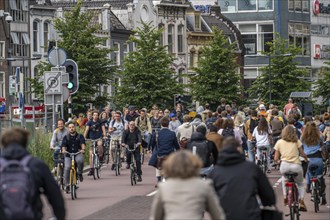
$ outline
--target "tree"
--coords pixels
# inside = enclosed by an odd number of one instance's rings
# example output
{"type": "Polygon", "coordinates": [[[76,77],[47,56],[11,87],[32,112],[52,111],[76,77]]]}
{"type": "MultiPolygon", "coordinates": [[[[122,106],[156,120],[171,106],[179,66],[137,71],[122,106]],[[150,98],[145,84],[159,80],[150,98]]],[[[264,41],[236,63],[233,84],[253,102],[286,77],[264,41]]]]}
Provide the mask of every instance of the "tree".
{"type": "Polygon", "coordinates": [[[190,76],[190,85],[192,98],[203,103],[208,103],[212,106],[214,106],[219,102],[220,98],[225,98],[230,101],[237,101],[239,97],[240,77],[236,70],[238,66],[234,52],[235,45],[233,43],[229,43],[227,36],[223,35],[221,31],[214,27],[213,30],[213,38],[207,46],[203,48],[202,52],[203,56],[198,63],[198,68],[195,69],[196,75],[190,76]]]}
{"type": "Polygon", "coordinates": [[[302,48],[298,48],[293,45],[289,44],[287,40],[283,39],[277,34],[274,40],[267,43],[270,49],[269,52],[261,52],[270,60],[271,64],[261,68],[262,74],[259,75],[252,85],[248,90],[251,96],[249,97],[261,98],[267,103],[269,103],[269,92],[271,92],[272,104],[283,106],[286,102],[292,92],[297,91],[310,91],[310,84],[304,80],[304,76],[308,73],[306,69],[300,68],[297,67],[297,63],[294,60],[295,56],[301,53],[302,48]],[[270,89],[270,82],[271,84],[271,91],[270,89]]]}
{"type": "Polygon", "coordinates": [[[322,96],[322,101],[324,105],[326,105],[330,97],[330,58],[328,61],[323,64],[325,64],[322,68],[320,74],[320,78],[316,81],[315,86],[314,97],[317,97],[322,96]]]}
{"type": "MultiPolygon", "coordinates": [[[[70,11],[65,12],[64,17],[55,19],[55,28],[60,34],[61,38],[56,44],[67,52],[67,58],[77,62],[79,71],[79,88],[78,92],[72,95],[73,108],[76,112],[85,109],[84,105],[87,103],[92,103],[96,106],[104,106],[110,100],[108,94],[100,94],[99,90],[101,85],[106,85],[110,83],[115,68],[111,66],[112,61],[106,57],[112,50],[105,48],[98,47],[107,39],[105,38],[98,37],[94,34],[100,29],[100,25],[91,24],[91,20],[98,15],[90,11],[81,11],[82,0],[79,0],[76,6],[70,11]]],[[[38,67],[42,70],[32,82],[35,91],[40,92],[40,86],[38,77],[43,75],[43,71],[50,70],[50,68],[43,64],[38,67]]],[[[43,97],[43,91],[39,96],[43,97]]]]}
{"type": "Polygon", "coordinates": [[[121,85],[117,87],[117,91],[115,97],[115,103],[120,106],[127,104],[139,107],[151,107],[154,103],[162,107],[169,107],[173,105],[173,100],[174,94],[180,94],[183,90],[183,85],[178,83],[176,74],[170,67],[173,61],[172,55],[167,54],[165,46],[160,45],[159,40],[163,30],[155,28],[150,24],[142,23],[140,28],[135,29],[135,36],[130,36],[130,41],[136,45],[136,50],[130,53],[125,57],[124,64],[124,70],[117,73],[121,76],[121,85]]]}

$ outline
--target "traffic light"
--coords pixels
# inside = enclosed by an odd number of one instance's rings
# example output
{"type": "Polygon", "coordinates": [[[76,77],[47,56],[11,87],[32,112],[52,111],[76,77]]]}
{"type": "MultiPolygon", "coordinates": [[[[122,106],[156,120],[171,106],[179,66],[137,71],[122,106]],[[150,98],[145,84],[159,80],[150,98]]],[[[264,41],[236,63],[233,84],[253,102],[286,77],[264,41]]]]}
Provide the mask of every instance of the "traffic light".
{"type": "Polygon", "coordinates": [[[64,65],[66,69],[66,73],[68,73],[69,79],[68,84],[67,82],[67,87],[69,90],[71,95],[77,92],[77,91],[79,87],[79,80],[78,67],[76,62],[68,58],[64,64],[64,65]]]}
{"type": "Polygon", "coordinates": [[[177,94],[176,96],[175,94],[175,104],[182,103],[182,95],[177,94]]]}

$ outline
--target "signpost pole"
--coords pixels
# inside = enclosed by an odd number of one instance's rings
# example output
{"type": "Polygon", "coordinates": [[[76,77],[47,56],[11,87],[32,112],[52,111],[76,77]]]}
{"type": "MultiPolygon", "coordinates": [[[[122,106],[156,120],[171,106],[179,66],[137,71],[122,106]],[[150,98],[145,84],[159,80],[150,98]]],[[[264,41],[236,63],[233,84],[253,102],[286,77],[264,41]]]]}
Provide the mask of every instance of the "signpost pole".
{"type": "Polygon", "coordinates": [[[53,132],[56,128],[55,121],[55,107],[56,109],[55,100],[55,96],[53,93],[52,97],[53,103],[52,101],[53,105],[52,103],[53,109],[52,108],[53,117],[52,130],[53,132]]]}

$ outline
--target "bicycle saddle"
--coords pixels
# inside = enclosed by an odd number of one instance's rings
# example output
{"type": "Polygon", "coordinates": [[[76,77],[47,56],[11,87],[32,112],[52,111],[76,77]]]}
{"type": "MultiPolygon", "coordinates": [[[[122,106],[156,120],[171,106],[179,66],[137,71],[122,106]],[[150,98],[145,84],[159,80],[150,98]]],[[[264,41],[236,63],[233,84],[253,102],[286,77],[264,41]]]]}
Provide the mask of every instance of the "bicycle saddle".
{"type": "Polygon", "coordinates": [[[259,148],[259,149],[263,151],[263,150],[267,150],[267,148],[263,146],[259,148]]]}
{"type": "Polygon", "coordinates": [[[299,174],[298,173],[289,171],[290,172],[286,172],[284,175],[288,177],[295,177],[299,174]]]}

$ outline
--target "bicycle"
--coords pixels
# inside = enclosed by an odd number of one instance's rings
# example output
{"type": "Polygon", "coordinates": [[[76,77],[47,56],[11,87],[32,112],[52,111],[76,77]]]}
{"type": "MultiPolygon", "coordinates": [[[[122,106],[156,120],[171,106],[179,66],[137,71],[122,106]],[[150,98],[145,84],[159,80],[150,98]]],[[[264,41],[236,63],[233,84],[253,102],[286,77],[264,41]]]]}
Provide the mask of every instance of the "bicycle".
{"type": "Polygon", "coordinates": [[[115,146],[114,159],[113,157],[114,164],[114,168],[116,176],[120,175],[120,169],[122,165],[121,164],[121,157],[120,159],[121,152],[121,148],[119,142],[119,140],[112,140],[112,144],[115,146]]]}
{"type": "Polygon", "coordinates": [[[299,204],[298,189],[296,185],[294,177],[295,177],[299,174],[298,173],[292,172],[286,172],[284,175],[286,176],[287,180],[285,184],[287,193],[288,205],[288,206],[290,210],[290,220],[295,220],[293,219],[299,220],[300,216],[299,211],[299,204]]]}
{"type": "Polygon", "coordinates": [[[261,158],[258,158],[257,164],[263,173],[266,174],[268,168],[267,165],[267,150],[269,149],[263,146],[262,145],[259,149],[261,152],[261,158]]]}
{"type": "MultiPolygon", "coordinates": [[[[75,158],[76,155],[80,154],[80,152],[73,153],[65,152],[70,155],[71,161],[71,166],[69,178],[69,187],[71,194],[72,201],[73,200],[77,198],[77,192],[79,181],[77,177],[76,165],[75,158]]],[[[68,194],[68,191],[67,192],[68,194]]]]}
{"type": "Polygon", "coordinates": [[[136,185],[138,177],[136,165],[135,166],[134,151],[137,149],[138,145],[136,144],[135,143],[133,149],[130,149],[128,145],[126,145],[128,151],[131,152],[131,161],[129,165],[130,169],[130,178],[131,184],[133,187],[134,183],[136,185]]]}
{"type": "Polygon", "coordinates": [[[105,140],[104,138],[103,144],[104,154],[104,160],[106,164],[109,164],[110,160],[110,140],[108,136],[105,140]]]}
{"type": "Polygon", "coordinates": [[[63,172],[64,174],[64,160],[63,155],[61,152],[58,157],[60,158],[56,159],[53,159],[56,164],[54,176],[57,183],[62,190],[66,189],[65,188],[63,172]]]}
{"type": "Polygon", "coordinates": [[[314,204],[314,211],[317,213],[319,210],[319,205],[321,201],[320,196],[321,198],[321,188],[320,179],[324,176],[320,175],[317,175],[315,174],[318,167],[317,165],[312,165],[308,167],[311,175],[311,180],[310,178],[311,184],[311,189],[312,200],[314,204]]]}
{"type": "Polygon", "coordinates": [[[99,138],[94,140],[88,139],[86,140],[91,141],[92,141],[92,145],[91,145],[93,149],[92,156],[92,162],[93,176],[94,180],[99,179],[100,177],[101,169],[101,165],[98,152],[97,142],[103,139],[99,138]]]}

